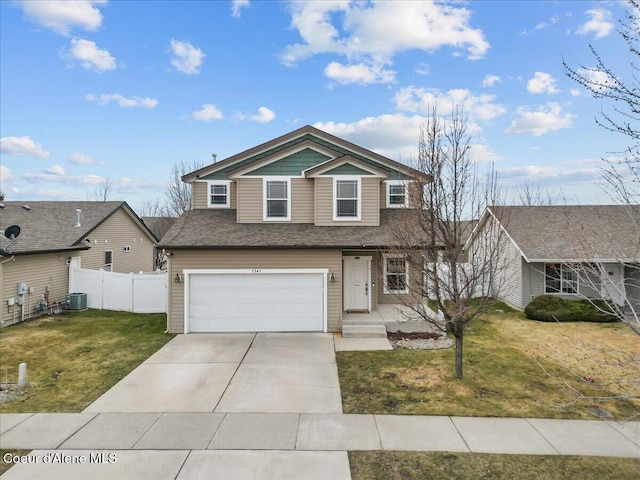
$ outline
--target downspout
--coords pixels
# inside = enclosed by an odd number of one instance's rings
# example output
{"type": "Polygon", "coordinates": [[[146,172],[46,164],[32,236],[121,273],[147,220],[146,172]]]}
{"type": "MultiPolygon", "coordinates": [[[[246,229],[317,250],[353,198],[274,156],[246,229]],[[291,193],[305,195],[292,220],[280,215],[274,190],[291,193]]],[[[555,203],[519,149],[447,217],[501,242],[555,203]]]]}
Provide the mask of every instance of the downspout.
{"type": "MultiPolygon", "coordinates": [[[[5,256],[6,256],[10,255],[11,256],[0,261],[0,266],[5,263],[9,261],[15,261],[15,256],[8,252],[2,249],[0,249],[0,255],[5,256]]],[[[15,303],[12,307],[12,322],[15,323],[15,303]]],[[[1,291],[2,287],[0,284],[0,289],[1,291]]],[[[0,323],[4,323],[4,321],[0,321],[0,323]]],[[[1,315],[0,318],[2,318],[1,315]]]]}

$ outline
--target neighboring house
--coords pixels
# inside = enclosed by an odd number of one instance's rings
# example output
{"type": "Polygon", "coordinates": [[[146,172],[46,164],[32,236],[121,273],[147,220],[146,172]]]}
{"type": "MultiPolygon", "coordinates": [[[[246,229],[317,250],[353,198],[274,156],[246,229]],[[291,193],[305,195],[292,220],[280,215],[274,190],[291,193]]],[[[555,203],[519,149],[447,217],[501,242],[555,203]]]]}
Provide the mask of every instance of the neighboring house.
{"type": "MultiPolygon", "coordinates": [[[[151,217],[143,216],[142,219],[145,224],[151,231],[157,239],[161,239],[168,231],[176,220],[174,217],[151,217]]],[[[163,249],[156,249],[155,254],[155,269],[166,270],[167,263],[167,259],[162,250],[163,249]]]]}
{"type": "Polygon", "coordinates": [[[508,260],[507,267],[493,279],[495,296],[521,311],[534,298],[544,293],[569,298],[610,298],[623,307],[631,304],[638,312],[640,307],[640,205],[578,206],[567,206],[522,206],[488,207],[469,241],[477,241],[490,222],[498,222],[502,232],[501,255],[508,260]]]}
{"type": "Polygon", "coordinates": [[[19,236],[12,242],[0,235],[0,326],[5,326],[37,315],[42,306],[64,301],[68,292],[69,274],[69,264],[72,257],[80,257],[82,267],[124,273],[144,271],[148,272],[154,270],[154,244],[157,240],[152,233],[125,202],[63,201],[39,202],[25,202],[5,201],[0,204],[0,232],[5,232],[8,227],[15,225],[21,228],[19,236]]]}
{"type": "Polygon", "coordinates": [[[403,209],[419,207],[425,177],[414,169],[312,127],[307,126],[184,176],[183,180],[193,186],[193,209],[181,216],[159,243],[169,257],[169,281],[168,330],[174,333],[236,331],[339,331],[344,312],[368,312],[376,309],[378,304],[395,303],[396,295],[406,293],[409,274],[404,257],[388,255],[391,230],[399,225],[403,209]]]}

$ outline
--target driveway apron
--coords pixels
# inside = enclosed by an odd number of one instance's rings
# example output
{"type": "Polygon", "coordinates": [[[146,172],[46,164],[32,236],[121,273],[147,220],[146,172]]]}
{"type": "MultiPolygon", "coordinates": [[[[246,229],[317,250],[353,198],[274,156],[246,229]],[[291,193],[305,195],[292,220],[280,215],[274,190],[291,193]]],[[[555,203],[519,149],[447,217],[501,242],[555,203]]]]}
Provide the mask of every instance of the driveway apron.
{"type": "Polygon", "coordinates": [[[153,355],[93,403],[84,410],[88,413],[161,412],[240,412],[263,413],[342,413],[341,399],[332,334],[320,333],[233,333],[229,334],[197,334],[179,335],[153,355]]]}

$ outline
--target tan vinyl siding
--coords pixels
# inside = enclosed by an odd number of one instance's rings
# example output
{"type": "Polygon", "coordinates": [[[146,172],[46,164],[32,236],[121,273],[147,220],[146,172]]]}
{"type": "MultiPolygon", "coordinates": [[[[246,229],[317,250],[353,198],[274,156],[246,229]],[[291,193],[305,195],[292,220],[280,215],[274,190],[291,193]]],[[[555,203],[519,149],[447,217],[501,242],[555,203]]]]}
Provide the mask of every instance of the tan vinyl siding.
{"type": "Polygon", "coordinates": [[[361,181],[361,221],[333,221],[334,198],[333,185],[333,177],[316,177],[316,193],[315,218],[317,226],[334,226],[338,225],[347,226],[379,226],[380,216],[380,197],[379,193],[380,185],[380,179],[376,177],[363,177],[361,181]]]}
{"type": "Polygon", "coordinates": [[[291,191],[292,201],[291,208],[291,221],[294,223],[314,223],[314,179],[292,178],[291,191]]]}
{"type": "Polygon", "coordinates": [[[237,180],[237,223],[259,223],[263,222],[263,180],[260,178],[241,178],[237,180]]]}
{"type": "Polygon", "coordinates": [[[0,265],[1,311],[0,320],[0,326],[6,326],[13,323],[13,313],[15,308],[15,319],[20,322],[21,315],[20,306],[17,305],[17,284],[24,281],[28,287],[33,287],[35,293],[25,295],[24,307],[25,311],[25,319],[39,315],[35,307],[46,292],[46,287],[49,286],[49,302],[64,302],[68,291],[68,273],[69,269],[65,259],[78,253],[73,252],[16,256],[14,260],[6,261],[0,265]],[[10,298],[16,298],[16,303],[15,307],[8,306],[6,301],[10,298]]]}
{"type": "Polygon", "coordinates": [[[123,209],[119,209],[86,237],[90,240],[86,245],[91,246],[90,250],[84,251],[80,254],[82,268],[93,269],[104,269],[105,251],[112,251],[113,267],[113,272],[120,273],[128,273],[149,272],[154,270],[154,249],[153,242],[131,217],[123,209]],[[124,246],[130,247],[130,252],[124,252],[124,246]]]}
{"type": "MultiPolygon", "coordinates": [[[[177,273],[182,274],[185,269],[242,269],[327,268],[340,279],[342,278],[342,255],[340,250],[248,250],[193,250],[187,251],[175,250],[170,258],[169,278],[175,278],[177,273]]],[[[169,282],[170,289],[168,310],[169,314],[168,322],[170,331],[174,333],[184,333],[184,283],[169,282]]],[[[342,293],[341,281],[335,283],[327,282],[327,291],[328,307],[327,314],[329,331],[339,331],[341,327],[342,293]]]]}
{"type": "MultiPolygon", "coordinates": [[[[208,183],[203,181],[198,181],[193,183],[193,209],[208,209],[208,183]]],[[[236,183],[231,181],[230,186],[230,208],[235,209],[237,204],[236,199],[236,183]]]]}

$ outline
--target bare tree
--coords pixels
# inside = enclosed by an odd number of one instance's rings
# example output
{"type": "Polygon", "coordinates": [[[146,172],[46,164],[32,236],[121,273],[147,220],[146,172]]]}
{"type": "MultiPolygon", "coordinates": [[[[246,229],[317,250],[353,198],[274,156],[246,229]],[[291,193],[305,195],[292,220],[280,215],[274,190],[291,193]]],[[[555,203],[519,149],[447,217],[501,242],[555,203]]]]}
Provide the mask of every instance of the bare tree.
{"type": "Polygon", "coordinates": [[[541,188],[539,183],[534,186],[534,185],[525,180],[518,192],[518,201],[524,206],[528,206],[553,205],[553,198],[548,190],[543,191],[541,188]]]}
{"type": "Polygon", "coordinates": [[[108,176],[95,188],[91,197],[92,200],[105,202],[109,200],[110,197],[113,192],[115,185],[114,181],[108,176]]]}
{"type": "Polygon", "coordinates": [[[168,216],[166,210],[166,206],[161,203],[159,198],[155,198],[154,200],[148,200],[144,201],[140,209],[140,217],[161,217],[168,216]]]}
{"type": "MultiPolygon", "coordinates": [[[[596,66],[579,65],[578,69],[570,66],[563,60],[565,74],[586,89],[596,99],[613,104],[609,111],[602,109],[595,123],[607,130],[627,137],[631,141],[620,157],[603,158],[604,165],[602,175],[605,181],[605,192],[616,202],[627,206],[625,216],[620,221],[632,229],[627,234],[635,244],[624,246],[625,254],[612,258],[623,268],[623,281],[613,281],[607,271],[607,263],[598,261],[576,266],[576,273],[582,283],[595,290],[599,289],[606,302],[608,313],[615,315],[633,327],[636,331],[640,331],[640,297],[640,269],[640,216],[636,205],[640,202],[640,10],[640,0],[627,0],[628,4],[624,18],[620,20],[617,32],[626,45],[630,71],[627,78],[619,71],[614,71],[610,64],[590,42],[588,45],[596,66]]],[[[619,242],[620,238],[611,238],[612,246],[619,242]]]]}
{"type": "Polygon", "coordinates": [[[496,293],[502,279],[499,274],[506,260],[500,255],[505,243],[500,241],[501,229],[490,219],[484,218],[483,234],[470,242],[466,242],[472,225],[467,221],[480,218],[488,206],[498,204],[500,199],[495,172],[492,167],[482,176],[471,156],[471,138],[467,131],[467,118],[459,107],[453,107],[450,117],[445,121],[438,116],[437,106],[433,106],[424,125],[421,129],[418,144],[418,157],[414,168],[433,180],[422,188],[421,208],[406,210],[401,228],[394,228],[391,255],[406,262],[407,281],[399,280],[395,277],[386,275],[385,282],[396,282],[392,289],[405,291],[396,298],[415,315],[429,323],[436,329],[455,337],[455,373],[457,378],[463,379],[463,340],[467,327],[491,306],[490,295],[496,293]],[[439,312],[436,316],[427,304],[428,298],[436,302],[439,312]]]}
{"type": "Polygon", "coordinates": [[[603,174],[609,193],[614,200],[627,204],[636,204],[640,202],[640,67],[640,20],[640,0],[628,0],[628,7],[625,11],[625,17],[619,21],[618,33],[627,46],[630,70],[629,78],[625,78],[621,72],[614,71],[606,60],[590,42],[589,47],[595,62],[595,66],[580,65],[576,68],[570,66],[563,60],[565,74],[582,86],[596,99],[613,103],[612,111],[601,110],[600,115],[596,119],[597,124],[608,130],[628,137],[630,142],[621,159],[602,159],[605,163],[603,174]]]}
{"type": "Polygon", "coordinates": [[[197,170],[203,166],[201,162],[196,162],[188,163],[184,161],[176,161],[172,166],[167,191],[165,192],[166,200],[165,210],[168,215],[174,217],[178,217],[192,208],[192,190],[191,185],[182,181],[182,176],[193,171],[197,170]]]}

